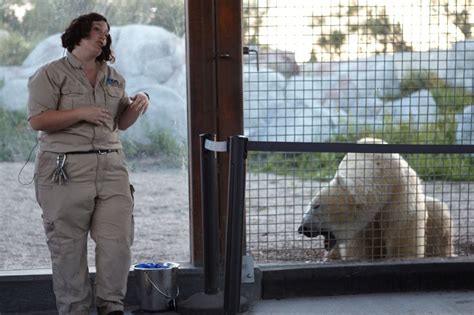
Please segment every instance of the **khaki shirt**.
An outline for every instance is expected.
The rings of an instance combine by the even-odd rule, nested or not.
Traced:
[[[72,54],[68,52],[66,56],[43,66],[39,69],[29,78],[28,87],[29,91],[28,110],[28,119],[43,112],[51,110],[69,110],[87,106],[97,106],[106,108],[111,114],[114,119],[105,125],[98,126],[85,121],[81,121],[62,130],[53,132],[40,131],[38,136],[40,145],[39,151],[61,152],[86,151],[100,149],[122,149],[118,131],[118,119],[130,102],[125,90],[125,80],[115,69],[103,63],[98,72],[95,88],[91,86],[82,69],[82,62]]]

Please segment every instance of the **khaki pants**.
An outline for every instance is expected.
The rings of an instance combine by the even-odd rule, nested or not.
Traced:
[[[96,305],[107,312],[123,309],[123,302],[126,292],[127,279],[131,261],[130,247],[133,241],[133,220],[132,216],[133,202],[130,189],[127,169],[121,153],[112,152],[107,154],[68,154],[64,167],[69,179],[61,185],[51,182],[52,175],[56,166],[57,153],[43,152],[37,156],[35,176],[36,198],[43,211],[43,221],[49,249],[51,254],[53,275],[53,285],[59,314],[88,314],[92,303],[92,289],[90,283],[87,262],[87,239],[89,231],[96,244],[96,278],[95,289]]]

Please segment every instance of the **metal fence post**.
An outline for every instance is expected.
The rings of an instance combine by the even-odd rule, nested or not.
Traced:
[[[206,148],[206,142],[210,141],[215,142],[215,134],[200,134],[201,198],[203,233],[204,292],[197,292],[182,302],[178,306],[178,312],[181,314],[204,314],[208,315],[217,314],[221,315],[223,312],[223,293],[219,292],[218,283],[219,261],[218,243],[219,237],[218,211],[217,172],[217,155],[216,150],[223,152],[227,149],[210,149]]]
[[[207,294],[217,294],[218,290],[218,272],[219,268],[218,257],[218,209],[217,186],[217,171],[216,152],[205,149],[205,144],[206,140],[215,141],[215,135],[211,134],[200,134],[201,147],[200,151],[201,173],[201,200],[203,215],[203,223],[204,269],[204,292]]]
[[[242,265],[242,255],[244,212],[245,188],[245,160],[247,156],[247,150],[246,146],[248,139],[241,136],[234,136],[230,138],[230,151],[228,197],[227,219],[226,242],[225,277],[224,300],[224,312],[228,315],[232,315],[239,312],[241,301],[240,293]]]

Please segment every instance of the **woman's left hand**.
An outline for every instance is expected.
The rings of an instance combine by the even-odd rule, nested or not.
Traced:
[[[143,114],[147,111],[149,105],[149,101],[148,98],[145,93],[141,92],[139,92],[134,96],[130,97],[131,102],[130,107],[132,109]]]

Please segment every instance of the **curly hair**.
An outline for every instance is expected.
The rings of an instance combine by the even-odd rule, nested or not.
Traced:
[[[89,36],[93,23],[97,21],[102,21],[106,22],[109,30],[110,30],[110,25],[105,17],[97,13],[93,13],[85,14],[73,19],[69,26],[65,30],[61,36],[62,46],[70,52],[78,45],[83,38],[87,38]],[[111,48],[112,40],[110,35],[111,34],[107,35],[107,40],[106,45],[102,47],[102,53],[95,59],[100,62],[105,62],[109,61],[114,62],[115,58],[112,52]]]

